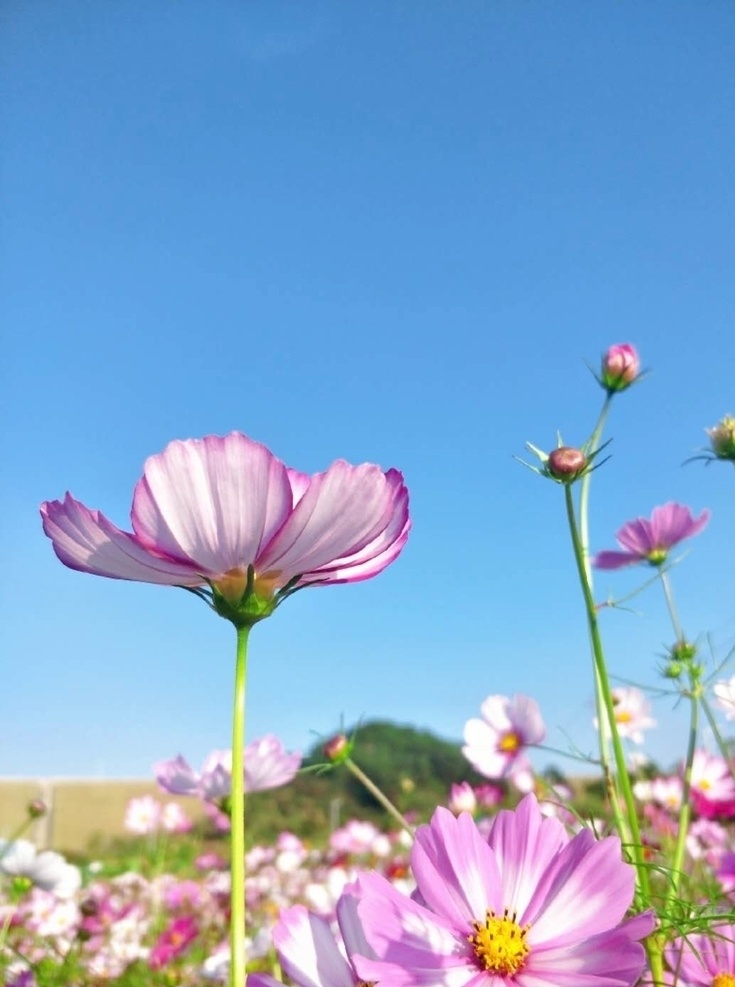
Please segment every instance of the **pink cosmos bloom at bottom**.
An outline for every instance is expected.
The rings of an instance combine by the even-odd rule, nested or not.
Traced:
[[[727,923],[721,923],[711,926],[710,935],[693,933],[684,938],[677,938],[664,949],[664,955],[679,984],[692,985],[699,987],[727,987],[735,981],[735,924]]]
[[[398,987],[504,987],[559,987],[628,987],[636,982],[645,968],[645,952],[639,941],[654,928],[650,913],[623,921],[634,895],[634,869],[622,860],[620,841],[612,836],[598,841],[587,827],[570,838],[560,821],[542,816],[535,796],[528,794],[514,811],[500,811],[485,840],[468,813],[455,818],[447,809],[437,808],[430,824],[418,829],[410,863],[418,886],[416,900],[404,896],[376,873],[358,879],[358,914],[375,959],[357,954],[351,958],[361,979]]]

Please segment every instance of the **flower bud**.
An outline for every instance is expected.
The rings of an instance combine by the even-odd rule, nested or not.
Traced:
[[[726,459],[735,461],[735,417],[731,415],[727,415],[711,429],[705,429],[709,437],[712,451],[717,458],[722,459]]]
[[[547,467],[548,473],[555,479],[565,482],[570,482],[577,478],[584,470],[588,464],[585,455],[581,450],[570,447],[562,446],[552,451],[548,456]]]
[[[48,811],[47,805],[40,799],[35,799],[28,802],[26,809],[28,816],[32,819],[37,819],[46,815]]]
[[[343,734],[337,734],[325,743],[323,749],[324,756],[332,763],[340,763],[350,756],[352,745],[349,739]]]
[[[638,353],[632,344],[625,343],[612,345],[602,357],[600,383],[610,394],[624,390],[639,376],[640,364]]]

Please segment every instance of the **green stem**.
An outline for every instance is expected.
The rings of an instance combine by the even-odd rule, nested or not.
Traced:
[[[661,570],[659,574],[667,607],[672,623],[673,628],[677,643],[683,643],[685,640],[674,599],[672,589],[666,570]]]
[[[413,828],[408,824],[399,810],[377,786],[357,765],[350,757],[346,757],[343,762],[351,772],[410,836],[414,836]]]
[[[244,764],[246,676],[249,627],[238,627],[234,698],[232,746],[231,831],[231,924],[230,928],[231,956],[230,987],[245,987],[246,973],[245,932],[245,821]]]
[[[594,664],[600,685],[602,699],[610,730],[617,775],[627,815],[627,821],[623,816],[618,805],[613,803],[616,824],[622,836],[630,832],[629,851],[636,869],[637,880],[636,895],[638,907],[645,907],[651,904],[651,892],[648,872],[643,857],[643,850],[637,813],[623,749],[614,715],[614,706],[599,629],[596,609],[590,584],[587,578],[582,547],[577,527],[572,496],[571,485],[565,485],[565,495],[568,521],[578,573],[583,594],[589,631],[592,644]]]
[[[672,865],[673,873],[666,901],[667,909],[674,901],[678,894],[683,874],[682,869],[691,814],[690,797],[693,759],[695,754],[698,729],[698,721],[699,701],[697,684],[690,674],[690,688],[689,695],[691,707],[690,714],[690,727],[684,773],[682,800],[679,816],[678,830]]]

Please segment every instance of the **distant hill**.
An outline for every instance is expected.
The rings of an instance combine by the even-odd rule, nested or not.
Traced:
[[[356,742],[352,758],[403,813],[414,813],[426,819],[437,804],[446,804],[451,784],[465,780],[477,785],[487,780],[474,771],[461,753],[461,743],[443,740],[428,732],[390,722],[370,721],[345,732],[349,737],[356,731]],[[292,784],[281,789],[253,794],[247,798],[247,831],[252,842],[266,842],[285,829],[292,830],[304,839],[321,838],[334,827],[354,817],[371,820],[384,829],[396,826],[372,796],[343,765],[322,773],[313,769],[326,763],[321,744],[316,744],[304,759],[304,769]]]

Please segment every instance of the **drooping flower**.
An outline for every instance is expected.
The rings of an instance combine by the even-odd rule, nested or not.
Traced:
[[[634,687],[617,687],[612,690],[614,716],[619,736],[623,738],[627,738],[638,744],[642,744],[644,740],[643,731],[656,726],[656,721],[650,717],[650,705],[641,689]],[[598,725],[597,718],[594,725]]]
[[[632,344],[626,343],[612,345],[603,355],[601,363],[600,384],[610,393],[622,391],[632,384],[639,375],[640,367],[640,361],[638,353]]]
[[[216,802],[230,795],[232,786],[232,750],[216,750],[207,755],[200,773],[196,772],[180,754],[174,759],[157,762],[153,767],[157,782],[162,789],[172,794],[197,796],[207,801]],[[245,789],[248,793],[282,786],[293,780],[300,766],[302,757],[300,753],[287,753],[278,737],[270,734],[246,744],[244,754]]]
[[[724,922],[714,924],[708,934],[694,933],[675,939],[664,948],[664,955],[679,984],[690,985],[698,987],[731,987],[735,980],[735,924]]]
[[[273,941],[283,970],[297,987],[354,987],[361,982],[352,962],[353,955],[372,957],[373,953],[365,937],[358,915],[358,905],[354,885],[347,885],[336,906],[337,920],[346,955],[341,950],[326,919],[312,913],[299,904],[282,911],[273,931]],[[248,987],[283,987],[280,983],[268,975],[252,974],[248,978]]]
[[[514,811],[499,811],[485,841],[468,813],[455,818],[447,809],[437,809],[429,825],[418,828],[411,861],[417,884],[417,898],[404,897],[376,873],[359,877],[359,913],[366,939],[378,958],[352,957],[360,978],[401,987],[424,987],[428,984],[450,987],[557,986],[572,987],[626,987],[635,983],[645,967],[645,953],[638,940],[652,931],[653,919],[647,914],[623,921],[634,895],[634,869],[622,860],[620,842],[615,836],[597,840],[586,826],[571,839],[560,821],[542,816],[534,795],[528,794]]]
[[[527,746],[541,743],[545,735],[545,729],[538,705],[532,698],[520,694],[510,698],[500,695],[490,695],[481,705],[482,719],[472,718],[465,724],[463,753],[478,772],[491,779],[509,778],[520,790],[529,791],[534,783],[530,764],[524,752]]]
[[[244,626],[270,614],[284,597],[305,586],[357,581],[375,576],[397,557],[409,536],[408,495],[400,472],[368,464],[353,466],[339,459],[323,473],[310,476],[285,467],[265,446],[236,431],[226,436],[172,441],[163,452],[148,459],[133,496],[131,533],[120,530],[98,511],[87,508],[68,493],[63,501],[44,502],[41,507],[44,528],[60,560],[71,568],[105,577],[196,589],[222,615]]]
[[[671,549],[680,542],[701,532],[709,520],[710,513],[706,508],[696,519],[688,507],[673,502],[654,508],[650,520],[640,517],[623,525],[616,534],[616,538],[624,551],[601,551],[593,558],[593,564],[596,568],[611,570],[642,562],[659,567],[665,562]]]

